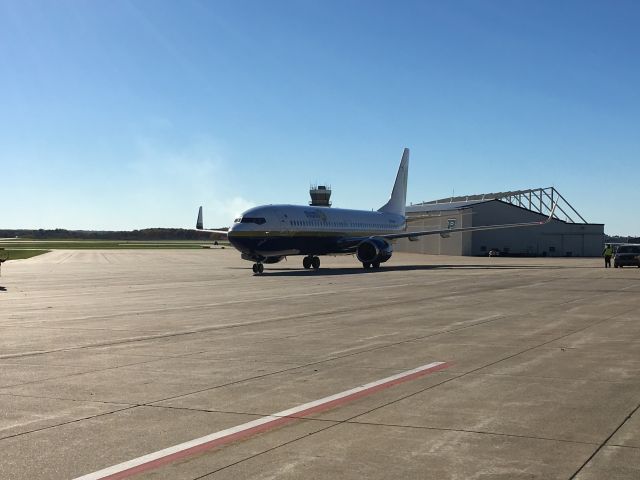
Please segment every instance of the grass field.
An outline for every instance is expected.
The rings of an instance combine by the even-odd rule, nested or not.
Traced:
[[[86,249],[185,249],[214,248],[229,248],[228,242],[218,242],[219,246],[214,246],[212,241],[159,241],[87,240],[37,240],[19,239],[21,240],[0,241],[0,259],[6,258],[12,260],[29,258],[56,249],[71,249],[69,250]]]
[[[23,249],[100,249],[160,248],[202,248],[203,245],[213,245],[213,241],[208,240],[206,241],[166,241],[162,240],[158,241],[118,240],[38,240],[20,239],[22,240],[0,241],[0,248]],[[228,246],[227,242],[217,242],[222,246]]]
[[[24,259],[39,255],[47,252],[50,250],[40,249],[15,249],[6,248],[0,251],[0,260],[15,260]]]

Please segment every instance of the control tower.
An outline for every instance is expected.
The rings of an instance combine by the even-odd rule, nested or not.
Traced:
[[[331,190],[330,186],[320,185],[312,185],[309,191],[311,198],[309,205],[313,206],[324,207],[330,207],[331,205],[330,199],[331,195]]]

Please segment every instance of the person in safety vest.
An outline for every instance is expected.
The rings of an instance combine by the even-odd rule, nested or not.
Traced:
[[[606,244],[602,254],[604,256],[605,262],[605,268],[610,268],[611,266],[611,258],[613,255],[613,248],[610,244]]]

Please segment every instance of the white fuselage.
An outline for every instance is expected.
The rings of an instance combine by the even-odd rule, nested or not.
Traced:
[[[229,240],[239,250],[247,256],[265,257],[289,255],[318,255],[334,253],[349,253],[353,251],[353,245],[341,243],[342,239],[358,237],[366,238],[371,236],[403,232],[406,227],[405,217],[401,215],[374,211],[339,209],[325,207],[282,205],[267,205],[253,208],[245,212],[234,223],[228,233]]]

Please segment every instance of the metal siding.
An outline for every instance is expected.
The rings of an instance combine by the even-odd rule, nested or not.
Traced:
[[[553,220],[545,225],[539,226],[480,232],[474,232],[473,239],[472,255],[481,255],[487,253],[481,251],[481,247],[504,249],[509,249],[509,254],[519,255],[558,256],[566,256],[570,251],[572,256],[597,256],[601,254],[602,244],[604,240],[604,226],[599,224],[574,224]],[[535,221],[545,219],[539,214],[498,201],[494,201],[476,205],[472,208],[473,212],[474,225],[481,225]]]
[[[466,244],[470,244],[470,238],[462,234],[453,234],[448,238],[443,238],[439,235],[429,235],[421,237],[416,241],[410,241],[407,239],[401,239],[396,242],[395,250],[403,252],[442,255],[454,255],[459,256],[464,254],[471,247],[465,247]],[[455,219],[458,226],[463,225],[470,225],[470,221],[463,218],[468,210],[451,210],[453,211],[442,212],[442,215],[423,219],[409,223],[408,231],[434,230],[447,228],[448,219]]]
[[[574,224],[553,220],[547,225],[509,229],[452,234],[450,238],[444,239],[438,235],[426,236],[415,242],[410,242],[405,239],[399,240],[395,248],[399,251],[429,254],[460,255],[486,255],[490,249],[496,248],[502,251],[506,249],[513,255],[552,256],[566,256],[570,251],[572,256],[600,256],[604,239],[604,224]],[[458,226],[472,226],[539,221],[544,219],[543,215],[496,200],[476,204],[466,208],[444,211],[438,216],[410,223],[409,231],[446,228],[448,218],[455,218]],[[413,215],[421,215],[417,210]],[[486,247],[485,251],[480,250],[482,246]]]

